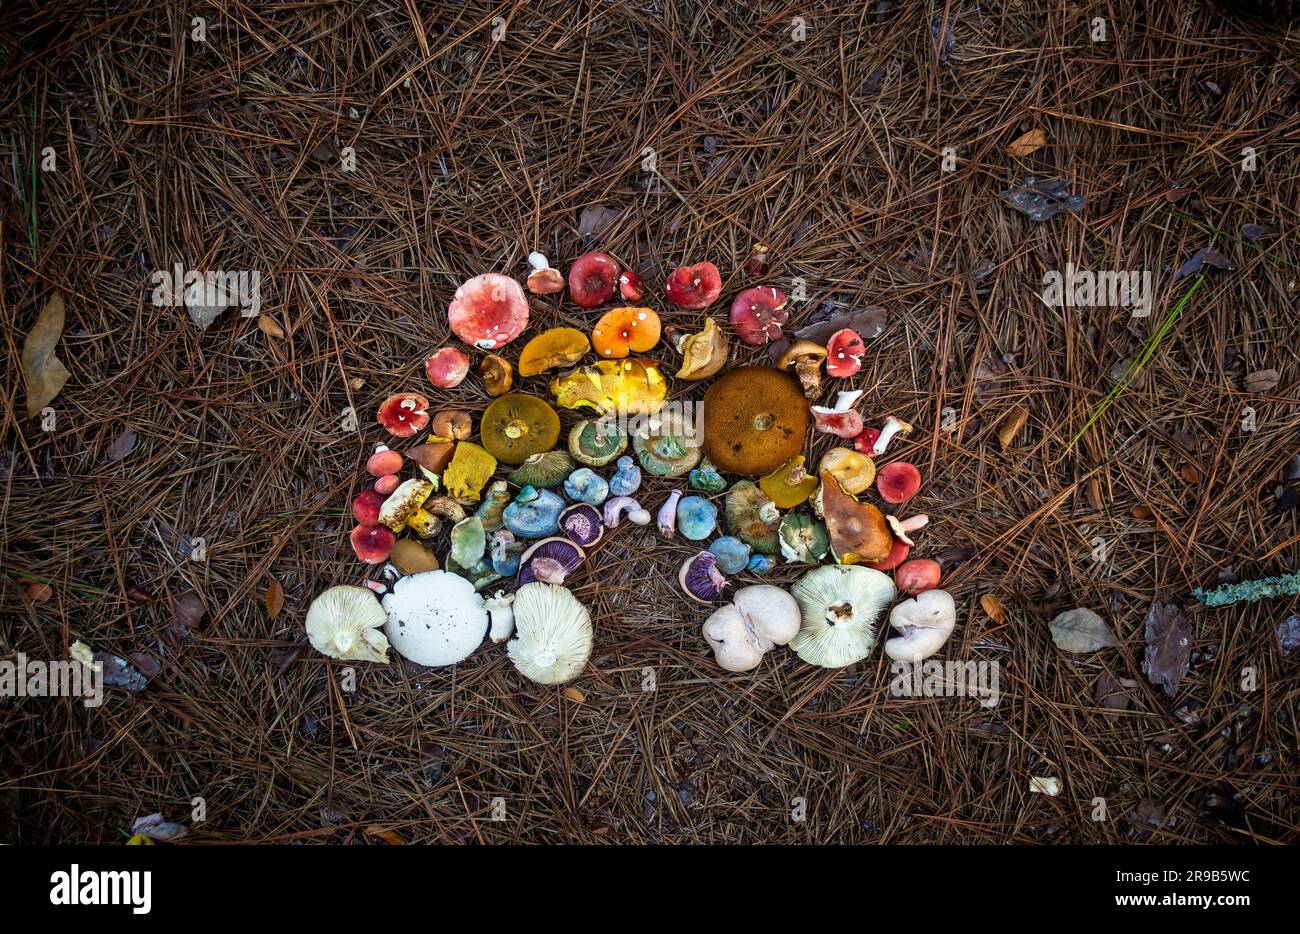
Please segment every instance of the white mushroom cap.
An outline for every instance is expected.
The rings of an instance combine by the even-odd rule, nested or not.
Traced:
[[[888,576],[876,570],[855,565],[828,565],[813,569],[797,582],[791,590],[801,609],[803,621],[799,631],[789,645],[807,663],[829,668],[843,667],[865,658],[874,646],[878,621],[895,596],[894,584]]]
[[[513,609],[514,594],[509,594],[499,590],[495,595],[485,601],[485,607],[489,614],[490,620],[490,637],[494,643],[500,643],[511,637],[515,629]]]
[[[482,598],[467,579],[440,569],[412,574],[398,579],[382,602],[387,614],[386,632],[393,646],[401,655],[418,664],[434,667],[455,664],[472,654],[482,642],[490,622]]]
[[[571,680],[581,673],[590,655],[593,642],[593,630],[588,610],[565,587],[541,582],[530,582],[516,590],[513,608],[516,627],[515,637],[506,645],[511,662],[525,677],[543,684],[561,684]]]
[[[903,662],[918,662],[935,654],[947,640],[955,628],[956,612],[954,600],[948,592],[935,589],[922,592],[917,597],[899,603],[890,613],[890,625],[901,634],[886,641],[883,651],[893,660]]]
[[[719,666],[729,671],[747,671],[759,666],[763,655],[775,645],[784,645],[798,633],[801,619],[799,606],[792,596],[780,588],[772,585],[752,585],[737,590],[732,603],[718,609],[704,623],[703,634],[713,650]]]
[[[388,641],[380,630],[387,620],[387,616],[373,592],[368,588],[346,585],[339,585],[327,589],[314,599],[307,612],[305,623],[309,641],[316,650],[330,657],[342,660],[387,662]]]

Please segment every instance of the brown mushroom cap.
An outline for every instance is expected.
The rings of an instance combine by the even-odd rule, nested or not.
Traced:
[[[731,370],[713,383],[704,396],[704,452],[720,471],[749,476],[761,476],[772,472],[801,452],[810,419],[808,403],[797,380],[790,375],[770,367],[755,366]]]
[[[831,548],[842,563],[849,564],[880,561],[888,557],[893,547],[893,538],[887,521],[882,512],[873,505],[860,502],[845,491],[830,470],[822,470],[821,475],[821,488],[819,494],[819,511],[826,524],[831,540]]]
[[[825,360],[828,355],[826,347],[809,340],[800,340],[791,345],[781,356],[778,363],[779,367],[784,370],[790,369],[800,357],[812,356],[818,361]]]

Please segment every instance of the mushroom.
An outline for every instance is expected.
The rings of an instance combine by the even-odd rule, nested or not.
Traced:
[[[912,545],[901,539],[895,538],[888,555],[883,559],[877,561],[863,562],[864,566],[881,571],[892,571],[908,560]]]
[[[377,478],[396,473],[402,469],[403,457],[399,452],[390,449],[384,445],[378,445],[367,460],[366,469],[371,476]]]
[[[773,557],[759,554],[754,554],[750,559],[748,566],[749,572],[758,575],[765,575],[773,570],[777,564]]]
[[[866,351],[864,342],[857,332],[849,328],[843,328],[833,334],[826,344],[827,354],[826,368],[829,375],[836,378],[849,378],[861,370],[861,360]]]
[[[378,513],[378,523],[398,533],[405,529],[409,518],[433,494],[433,486],[431,482],[419,479],[411,479],[402,483],[383,502]]]
[[[439,569],[439,564],[435,556],[423,545],[412,539],[402,539],[395,542],[392,548],[389,561],[404,575]]]
[[[887,521],[879,509],[868,503],[862,503],[846,492],[829,472],[823,472],[821,485],[813,506],[825,522],[830,536],[832,550],[840,562],[846,564],[880,561],[889,556],[894,543]]]
[[[528,377],[538,375],[549,370],[573,365],[586,355],[591,348],[588,338],[580,329],[566,327],[550,328],[527,342],[520,356],[518,366],[520,377]]]
[[[493,532],[501,528],[504,523],[504,510],[511,500],[507,482],[503,480],[493,482],[488,488],[477,513],[483,523],[486,532]]]
[[[875,478],[876,472],[874,461],[868,456],[859,451],[843,447],[835,447],[826,452],[818,464],[818,472],[828,471],[848,494],[857,495],[869,489]]]
[[[804,394],[810,400],[819,397],[821,386],[821,365],[827,358],[827,348],[811,341],[802,340],[794,343],[783,353],[778,362],[779,369],[786,370],[793,368],[798,378]]]
[[[514,279],[497,273],[486,273],[471,278],[458,287],[448,308],[448,321],[453,332],[465,343],[483,350],[493,350],[504,346],[525,329],[529,318],[528,306],[521,287]]]
[[[716,602],[730,582],[716,568],[716,558],[710,551],[702,551],[684,561],[679,570],[679,584],[688,597],[697,602],[705,604]]]
[[[847,439],[856,438],[864,429],[862,416],[851,407],[863,393],[862,390],[839,391],[834,408],[815,406],[811,407],[817,430]]]
[[[352,502],[352,510],[357,522],[363,525],[379,525],[379,517],[381,509],[386,497],[375,490],[371,489],[362,491]]]
[[[464,568],[471,568],[483,560],[486,553],[487,540],[482,521],[476,514],[462,520],[453,527],[450,534],[451,549],[449,563]]]
[[[644,295],[644,287],[643,278],[635,272],[625,269],[619,276],[618,281],[619,293],[626,300],[631,302],[640,301]]]
[[[942,569],[938,562],[930,559],[914,559],[905,562],[896,569],[894,579],[899,592],[914,595],[938,588],[941,579]]]
[[[713,382],[703,398],[703,452],[720,470],[745,476],[764,476],[801,453],[809,421],[808,404],[797,382],[791,375],[769,367],[743,367],[730,370]]]
[[[725,516],[730,531],[749,544],[759,554],[775,555],[779,553],[778,530],[781,519],[780,511],[759,487],[750,481],[739,481],[728,491],[725,502]]]
[[[397,537],[392,530],[382,525],[357,525],[350,534],[350,543],[358,559],[367,564],[378,564],[388,560]]]
[[[554,535],[558,530],[558,518],[565,506],[563,498],[549,490],[539,490],[531,486],[525,486],[503,513],[504,526],[521,538],[542,538]]]
[[[676,517],[678,504],[683,495],[682,491],[674,489],[670,492],[668,497],[659,510],[657,516],[657,528],[661,535],[672,539],[676,528]]]
[[[524,584],[516,593],[513,608],[516,632],[514,637],[507,645],[508,656],[519,672],[529,679],[542,684],[562,684],[578,676],[586,664],[592,650],[593,632],[589,612],[565,587],[540,582]]]
[[[872,451],[877,457],[884,454],[891,439],[900,434],[910,434],[913,429],[912,425],[890,414],[887,419],[885,424],[872,444]]]
[[[666,284],[667,297],[678,307],[695,310],[705,309],[714,302],[720,294],[722,286],[721,276],[716,266],[710,262],[705,261],[691,265],[682,265],[669,274]]]
[[[502,396],[509,391],[513,383],[513,370],[508,360],[496,354],[488,354],[480,364],[480,370],[483,380],[485,390],[489,396],[496,398]]]
[[[439,388],[453,388],[459,385],[469,373],[469,358],[460,350],[453,347],[444,347],[435,352],[426,359],[426,372],[431,382]]]
[[[875,642],[878,622],[895,595],[894,585],[886,575],[867,568],[843,565],[828,565],[812,569],[794,585],[791,592],[801,608],[802,626],[789,645],[804,662],[827,668],[840,668],[860,661],[869,654]]]
[[[779,529],[779,534],[781,553],[787,563],[810,564],[817,564],[830,549],[830,536],[824,524],[811,516],[792,513],[782,519]]]
[[[481,491],[496,469],[497,460],[483,448],[471,443],[463,441],[456,445],[455,452],[443,475],[443,482],[448,495],[460,501],[477,502]]]
[[[604,526],[602,513],[591,504],[581,503],[569,507],[562,512],[559,518],[559,531],[580,547],[587,548],[596,544],[603,536]]]
[[[532,455],[550,451],[559,439],[560,423],[558,415],[550,405],[539,397],[523,393],[512,393],[496,399],[485,410],[480,423],[481,445],[501,463],[513,466],[521,465]]]
[[[528,486],[539,488],[554,488],[560,486],[576,468],[576,463],[565,451],[555,450],[532,455],[525,460],[523,464],[510,473],[509,478],[510,482],[519,487]]]
[[[721,536],[713,541],[709,546],[708,550],[715,556],[717,567],[724,574],[739,574],[747,569],[751,555],[751,547],[740,539],[733,536]]]
[[[495,643],[500,643],[510,638],[515,630],[513,609],[514,593],[508,594],[503,591],[497,591],[493,596],[485,600],[484,606],[488,613],[490,621],[489,638]]]
[[[473,429],[473,419],[469,412],[462,409],[451,408],[440,410],[433,414],[429,425],[431,442],[444,442],[468,440],[471,436]]]
[[[389,433],[397,437],[411,437],[429,425],[428,398],[416,393],[400,393],[388,397],[380,406],[377,413],[377,419]]]
[[[915,542],[909,537],[910,533],[928,524],[928,515],[922,514],[902,520],[892,514],[886,517],[895,538],[909,546],[914,546]]]
[[[682,366],[676,374],[678,378],[688,380],[701,380],[716,375],[726,363],[729,357],[729,344],[724,333],[711,318],[706,318],[702,329],[699,333],[681,335],[675,340],[674,345],[683,358]]]
[[[595,251],[584,254],[576,260],[569,270],[568,281],[570,296],[575,304],[583,308],[594,308],[611,300],[616,290],[620,269],[618,262],[612,257],[602,252]]]
[[[692,495],[683,498],[678,504],[677,513],[677,526],[683,536],[691,541],[703,541],[716,529],[718,509],[714,504],[700,496]]]
[[[643,468],[653,476],[664,478],[676,478],[688,473],[700,462],[701,450],[698,444],[690,442],[678,435],[664,434],[645,436],[637,433],[633,438],[633,447]]]
[[[329,588],[315,598],[307,611],[305,622],[307,635],[313,648],[325,655],[339,660],[387,662],[388,641],[381,629],[388,617],[374,595],[368,588],[346,585],[338,585]]]
[[[433,570],[399,578],[381,602],[387,614],[386,634],[393,647],[404,657],[417,664],[436,667],[454,664],[469,656],[481,644],[488,627],[488,617],[482,598],[466,578],[441,570]]]
[[[399,477],[395,474],[388,474],[377,479],[372,488],[374,492],[386,497],[396,490],[401,481]]]
[[[570,431],[568,442],[569,453],[578,461],[592,467],[605,466],[619,456],[626,450],[628,442],[627,436],[612,423],[601,419],[588,419],[575,424]]]
[[[653,348],[659,341],[661,333],[661,321],[656,312],[651,308],[626,306],[612,309],[604,314],[593,329],[591,340],[593,350],[602,358],[622,358],[628,356],[629,352],[644,353]]]
[[[628,415],[653,414],[662,408],[667,398],[668,386],[667,381],[657,362],[640,357],[621,360],[602,360],[590,365],[578,367],[552,378],[550,388],[559,406],[575,409],[591,409],[603,415],[609,414]]]
[[[540,295],[556,294],[564,289],[564,278],[558,270],[550,266],[548,258],[540,252],[535,251],[528,254],[528,260],[531,270],[526,281],[528,291],[533,294]]]
[[[916,663],[934,655],[943,646],[955,628],[956,612],[954,600],[947,591],[932,589],[924,592],[915,598],[903,601],[893,608],[889,621],[899,635],[887,640],[884,647],[885,654],[894,661]]]
[[[730,322],[738,337],[745,343],[752,346],[761,346],[770,341],[780,340],[783,335],[783,326],[788,320],[789,314],[786,308],[787,294],[770,285],[744,289],[734,298],[730,311]]]
[[[569,574],[581,566],[585,559],[585,551],[568,538],[550,537],[537,542],[525,551],[520,559],[518,574],[518,583],[523,584],[538,580],[554,584],[563,584]]]
[[[628,496],[615,496],[606,501],[603,508],[603,517],[606,526],[611,529],[616,529],[625,513],[628,521],[638,525],[647,525],[651,520],[651,514],[642,508],[636,500]]]
[[[565,494],[573,501],[597,506],[603,503],[610,493],[610,484],[588,467],[582,467],[572,472],[564,483]]]
[[[641,471],[630,456],[619,457],[615,474],[609,482],[609,491],[616,496],[629,496],[638,490],[642,481]]]
[[[863,431],[853,439],[855,450],[865,454],[874,456],[874,445],[879,436],[879,430],[871,427],[864,427]]]
[[[912,464],[900,461],[887,464],[878,471],[875,480],[877,490],[882,499],[891,504],[899,504],[905,502],[918,492],[921,482],[919,470]]]
[[[717,664],[725,670],[737,672],[752,670],[760,664],[764,654],[774,646],[787,644],[799,631],[801,618],[799,605],[789,593],[773,585],[752,585],[737,590],[731,603],[716,610],[703,624],[703,635],[713,650]]]
[[[815,491],[819,483],[817,476],[808,472],[804,466],[805,458],[800,454],[781,467],[761,479],[759,485],[765,494],[781,509],[791,509],[807,501]]]
[[[528,547],[509,530],[503,527],[498,529],[492,533],[489,545],[490,564],[495,572],[503,577],[513,576],[518,573],[521,557]]]
[[[700,463],[698,467],[689,471],[689,482],[692,489],[712,493],[719,493],[726,489],[726,480],[718,471],[715,465],[705,457]]]

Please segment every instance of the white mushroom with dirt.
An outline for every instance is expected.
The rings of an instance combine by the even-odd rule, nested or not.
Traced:
[[[465,577],[440,570],[432,570],[400,577],[382,601],[387,614],[386,633],[391,644],[402,656],[418,664],[433,667],[448,666],[464,660],[478,648],[488,631],[489,615],[482,597]]]
[[[714,611],[703,624],[703,634],[713,651],[718,665],[728,671],[739,672],[752,670],[760,664],[765,653],[777,645],[785,645],[798,633],[801,621],[800,608],[794,597],[780,588],[772,585],[753,585],[737,589],[732,602]]]

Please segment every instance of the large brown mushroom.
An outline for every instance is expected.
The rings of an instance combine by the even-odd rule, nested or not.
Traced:
[[[831,540],[831,549],[842,564],[852,564],[881,561],[889,556],[893,545],[893,538],[887,520],[881,511],[873,505],[861,502],[846,492],[832,473],[824,469],[821,473],[821,487],[816,498],[816,510],[826,524]]]
[[[801,453],[810,418],[808,404],[795,377],[772,368],[759,366],[732,369],[713,383],[704,396],[704,454],[722,471],[748,476],[764,476]]]

